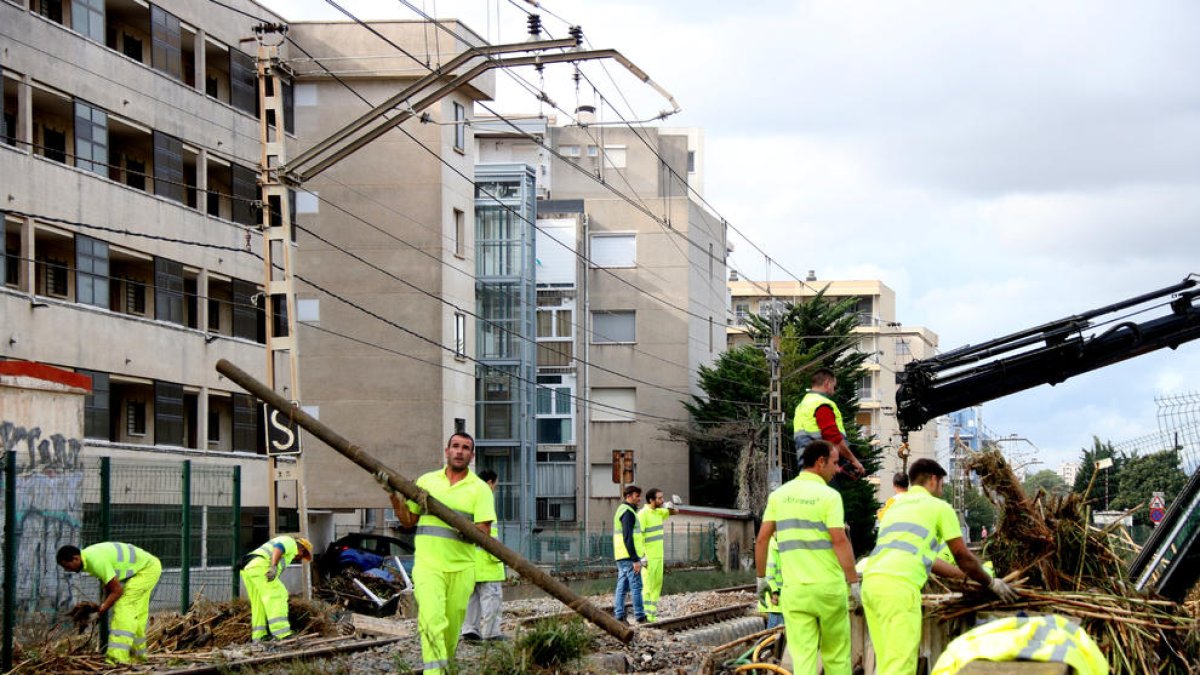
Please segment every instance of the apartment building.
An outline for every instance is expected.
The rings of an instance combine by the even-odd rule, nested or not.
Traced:
[[[867,437],[874,437],[883,449],[883,467],[872,479],[878,482],[878,498],[885,499],[892,494],[891,476],[902,467],[896,452],[901,443],[895,412],[896,374],[909,362],[935,355],[938,336],[927,328],[901,325],[896,316],[894,291],[879,280],[818,280],[811,273],[806,281],[770,282],[770,296],[761,283],[731,278],[728,283],[731,311],[727,333],[730,347],[751,343],[744,324],[751,313],[768,316],[772,302],[801,303],[824,289],[826,297],[836,301],[854,297],[859,323],[854,332],[859,336],[858,350],[870,356],[864,365],[866,372],[858,384],[859,412],[855,421]],[[935,458],[937,439],[936,424],[931,423],[909,436],[910,462],[921,457]]]
[[[536,512],[538,523],[577,522],[598,525],[610,521],[620,486],[611,479],[613,450],[634,450],[634,481],[643,488],[660,487],[669,494],[688,495],[688,446],[668,439],[664,427],[687,416],[681,403],[698,392],[696,369],[713,361],[725,345],[721,330],[725,304],[725,224],[695,202],[686,185],[689,168],[689,135],[683,131],[555,126],[529,121],[519,134],[510,125],[486,121],[475,128],[481,163],[485,157],[523,162],[546,175],[538,178],[536,251],[537,313],[537,435]]]
[[[200,464],[241,465],[247,521],[266,533],[266,463],[261,456],[261,414],[249,397],[213,369],[222,357],[261,377],[265,367],[263,314],[259,303],[264,272],[259,252],[256,169],[261,152],[253,45],[242,42],[255,22],[246,13],[274,23],[280,19],[251,1],[228,0],[236,12],[213,4],[171,0],[5,0],[0,2],[0,78],[3,94],[3,122],[0,129],[4,255],[0,259],[0,358],[43,362],[91,376],[93,389],[86,401],[84,453],[127,458],[186,458]],[[294,494],[280,503],[295,508]],[[292,118],[283,121],[290,139]]]
[[[474,101],[493,97],[495,75],[485,74],[422,111],[427,121],[411,120],[355,152],[303,185],[296,199],[298,273],[313,284],[298,283],[301,392],[304,404],[375,457],[413,478],[443,465],[447,438],[456,428],[476,434],[476,359],[483,355],[476,336],[475,147],[470,119]],[[360,97],[377,104],[430,72],[426,64],[444,63],[483,39],[455,20],[442,24],[463,39],[452,39],[425,21],[372,22],[371,28],[419,59],[415,61],[362,26],[347,22],[293,22],[288,35],[312,56],[293,60],[298,153],[345,126],[369,110]],[[370,476],[330,449],[313,442],[305,451],[308,505],[318,538],[392,524],[386,497]]]

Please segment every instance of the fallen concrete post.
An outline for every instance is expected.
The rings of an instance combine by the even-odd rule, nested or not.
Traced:
[[[300,426],[371,474],[383,471],[387,473],[391,487],[409,499],[423,505],[425,510],[459,531],[466,540],[477,545],[498,558],[522,576],[538,586],[589,621],[623,642],[629,642],[635,633],[633,629],[572,591],[564,584],[497,540],[479,530],[474,523],[446,506],[396,471],[386,466],[327,426],[293,405],[289,401],[225,359],[220,359],[216,365],[216,370],[281,413],[286,414]]]

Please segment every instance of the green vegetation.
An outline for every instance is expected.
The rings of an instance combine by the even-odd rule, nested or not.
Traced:
[[[1134,515],[1134,526],[1150,526],[1147,504],[1154,492],[1162,492],[1168,506],[1183,488],[1188,478],[1182,468],[1181,458],[1178,448],[1168,448],[1142,455],[1121,453],[1114,450],[1111,442],[1102,442],[1094,436],[1093,448],[1083,450],[1080,460],[1080,468],[1072,491],[1083,495],[1091,482],[1091,488],[1087,496],[1094,509],[1124,511],[1143,505]],[[1113,466],[1097,471],[1094,464],[1101,459],[1113,459]]]
[[[1038,472],[1026,478],[1023,482],[1023,488],[1030,497],[1035,496],[1039,490],[1045,490],[1049,495],[1062,496],[1069,493],[1071,489],[1057,472],[1046,469]]]
[[[550,619],[537,623],[530,629],[520,634],[515,642],[486,643],[478,668],[480,675],[518,675],[541,672],[561,672],[562,668],[574,662],[586,654],[592,637],[581,619],[565,621]]]

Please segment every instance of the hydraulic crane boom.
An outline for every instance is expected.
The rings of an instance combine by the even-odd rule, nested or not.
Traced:
[[[1044,384],[1056,384],[1076,375],[1094,370],[1165,347],[1173,348],[1200,337],[1199,276],[1192,274],[1178,284],[1087,312],[1048,323],[977,345],[969,345],[931,358],[913,361],[897,374],[897,415],[903,438],[938,416]],[[1169,296],[1176,296],[1166,304],[1170,310],[1164,315],[1139,323],[1121,316],[1095,321]],[[1136,314],[1159,308],[1161,304],[1148,306]],[[1103,330],[1084,335],[1092,328]]]

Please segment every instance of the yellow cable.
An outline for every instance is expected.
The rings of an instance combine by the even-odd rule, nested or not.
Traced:
[[[784,668],[773,664],[765,663],[752,663],[739,666],[732,672],[739,673],[761,670],[768,672],[777,673],[781,675],[792,675],[792,673]]]
[[[760,651],[765,647],[774,643],[779,638],[779,633],[774,633],[767,636],[758,642],[752,653],[752,659],[755,663],[760,661]]]

